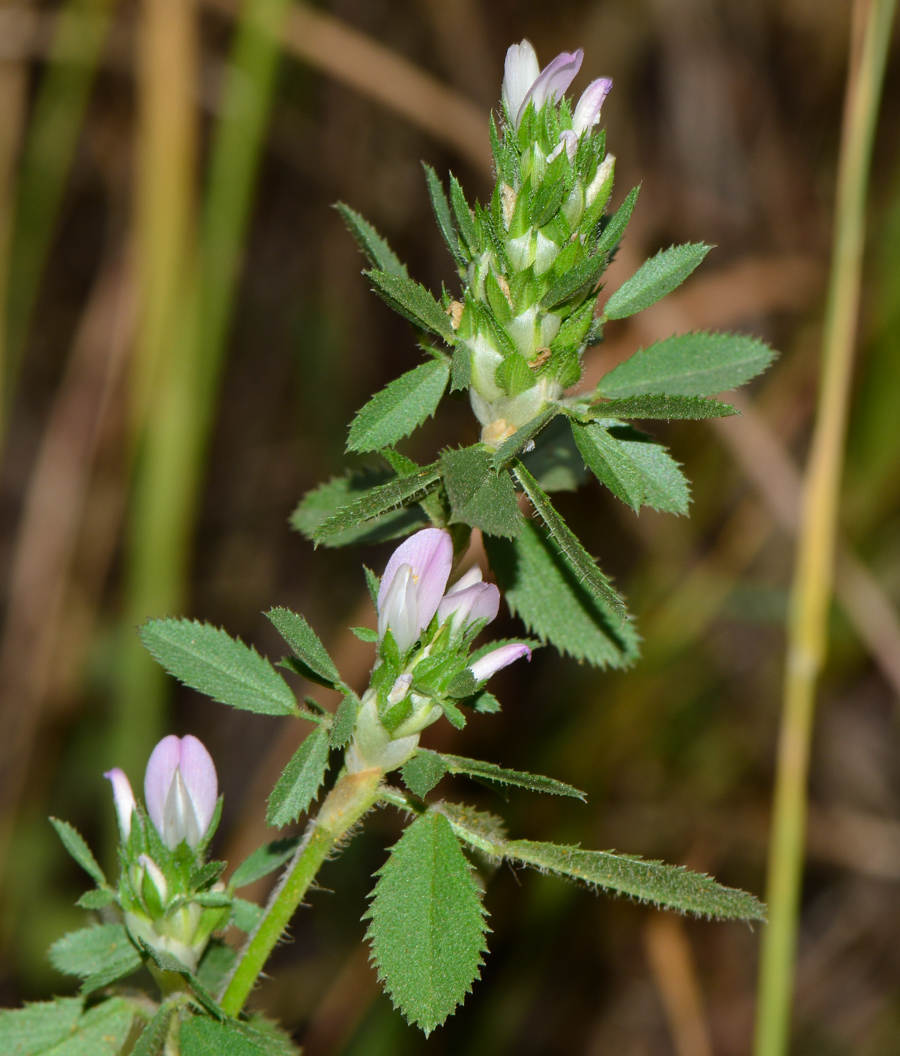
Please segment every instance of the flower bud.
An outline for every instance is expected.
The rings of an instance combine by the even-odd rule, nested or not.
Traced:
[[[207,750],[197,738],[189,735],[182,739],[172,734],[159,742],[150,757],[145,774],[145,798],[148,812],[156,829],[168,847],[174,849],[184,840],[193,850],[207,832],[215,810],[218,794],[217,777],[214,764]]]
[[[483,583],[480,569],[476,564],[450,588],[438,607],[438,618],[441,625],[450,620],[453,633],[463,633],[468,626],[480,620],[492,622],[498,614],[500,595],[498,588],[493,584]]]
[[[431,528],[417,532],[397,548],[388,563],[382,578],[377,601],[379,639],[390,629],[401,653],[407,652],[431,621],[437,611],[452,566],[453,546],[449,534],[443,530]]]
[[[131,830],[132,815],[135,808],[135,798],[128,777],[120,768],[115,768],[103,774],[112,784],[115,807],[121,836],[124,841],[129,838]]]
[[[484,682],[498,671],[524,656],[531,660],[531,649],[523,643],[511,643],[497,648],[488,653],[470,665],[470,670],[477,683]]]

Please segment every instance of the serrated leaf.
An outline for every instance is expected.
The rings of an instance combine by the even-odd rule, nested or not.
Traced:
[[[291,715],[297,711],[297,702],[291,689],[270,663],[253,649],[219,629],[208,624],[186,619],[151,619],[138,632],[142,641],[157,661],[178,680],[220,702],[240,709],[262,714]]]
[[[290,524],[312,541],[319,526],[341,510],[370,492],[373,488],[396,479],[390,471],[384,470],[363,469],[332,479],[307,493],[292,515]],[[427,517],[418,506],[393,508],[382,516],[373,518],[359,526],[331,534],[325,545],[336,547],[356,543],[377,543],[406,535],[427,523]]]
[[[171,1018],[174,1012],[172,1005],[163,1003],[157,1010],[153,1017],[141,1033],[129,1056],[161,1056],[167,1035]]]
[[[194,1016],[182,1023],[180,1034],[181,1056],[270,1056],[270,1051],[258,1040],[249,1035],[238,1021],[229,1019],[223,1022],[217,1022],[206,1017]]]
[[[687,514],[690,501],[690,488],[678,462],[674,460],[662,445],[648,440],[630,440],[620,439],[619,442],[642,477],[643,491],[642,503],[657,510],[683,515]]]
[[[541,306],[548,311],[579,295],[593,290],[608,264],[605,257],[602,253],[591,257],[574,266],[557,280],[541,300]]]
[[[592,406],[592,412],[603,418],[661,420],[697,420],[735,415],[741,413],[734,406],[715,400],[689,396],[677,395],[648,394],[639,396],[608,400]]]
[[[638,351],[603,377],[597,391],[608,397],[628,397],[654,393],[687,396],[711,396],[743,385],[768,367],[775,357],[773,350],[763,342],[745,335],[710,332],[693,332],[664,339]]]
[[[456,178],[451,175],[450,182],[450,199],[453,212],[461,245],[466,249],[472,257],[476,256],[480,249],[480,241],[478,237],[474,220],[461,186]]]
[[[765,920],[765,907],[753,896],[743,891],[723,886],[708,876],[682,867],[609,852],[585,850],[577,846],[568,846],[524,840],[508,841],[503,848],[505,857],[548,872],[578,880],[588,885],[632,897],[671,909],[724,919]]]
[[[538,775],[506,769],[489,762],[461,757],[444,753],[433,753],[423,749],[416,758],[422,758],[430,754],[435,755],[442,761],[447,771],[452,774],[464,774],[488,780],[503,785],[511,785],[547,794],[567,796],[586,801],[585,793],[561,781]]]
[[[467,259],[461,251],[455,225],[450,208],[442,183],[434,169],[430,165],[423,163],[432,208],[440,230],[449,250],[458,264],[463,265],[467,264]]]
[[[406,267],[393,252],[385,239],[376,231],[374,227],[358,213],[344,203],[340,202],[335,206],[362,251],[373,266],[390,274],[405,278],[409,275]]]
[[[407,477],[396,478],[368,491],[317,525],[310,534],[317,544],[329,541],[332,545],[343,545],[347,540],[344,535],[350,530],[359,530],[369,522],[379,518],[414,498],[424,497],[436,487],[441,475],[438,463],[434,463]]]
[[[447,386],[450,376],[449,360],[444,357],[440,360],[432,359],[397,378],[378,393],[358,412],[351,425],[347,445],[347,451],[363,452],[374,451],[391,446],[411,433],[435,413]]]
[[[236,927],[248,934],[254,931],[265,913],[264,909],[257,904],[241,898],[236,898],[233,903],[232,920]]]
[[[184,962],[169,952],[150,945],[140,939],[141,948],[160,970],[180,974],[190,985],[193,995],[204,1008],[218,1019],[225,1019],[225,1014],[212,996]]]
[[[446,773],[447,769],[441,757],[438,753],[420,750],[417,754],[407,761],[401,769],[401,775],[404,782],[412,793],[422,799],[435,787]]]
[[[604,309],[604,315],[609,319],[621,319],[634,314],[650,306],[680,285],[704,259],[711,247],[703,243],[693,244],[689,243],[662,250],[647,262],[611,296]]]
[[[630,191],[617,211],[608,221],[604,227],[598,239],[595,249],[596,255],[606,255],[612,252],[619,242],[630,219],[640,191],[640,185]]]
[[[460,345],[454,352],[451,361],[451,391],[464,391],[468,389],[471,383],[471,353],[464,345]]]
[[[92,910],[98,910],[112,904],[115,900],[115,892],[108,888],[97,888],[86,892],[77,900],[76,905],[83,909]]]
[[[275,607],[265,614],[291,648],[296,657],[317,677],[313,680],[332,688],[341,682],[340,674],[320,639],[303,616],[282,607]]]
[[[499,700],[491,693],[488,690],[484,689],[462,703],[472,707],[475,712],[486,714],[494,714],[499,713],[502,709]]]
[[[645,489],[643,475],[631,459],[619,440],[610,435],[607,430],[595,423],[580,423],[573,420],[570,425],[575,442],[586,464],[600,482],[610,489],[612,493],[637,511],[644,501]]]
[[[367,566],[363,564],[363,568],[366,580],[367,587],[373,607],[377,608],[377,600],[381,581],[380,577]]]
[[[552,405],[547,407],[501,444],[492,457],[492,467],[496,470],[506,467],[519,452],[534,440],[534,439],[562,409],[556,405]]]
[[[448,698],[444,698],[439,702],[444,715],[453,727],[458,730],[462,730],[466,725],[466,717],[457,705],[453,701]]]
[[[365,272],[374,285],[375,290],[389,306],[417,326],[439,336],[449,345],[455,345],[456,339],[449,317],[433,295],[422,285],[409,278],[375,269]]]
[[[67,851],[73,858],[91,877],[101,887],[105,887],[107,883],[104,873],[92,853],[85,840],[71,824],[67,822],[50,816],[50,821]]]
[[[140,967],[142,962],[140,954],[130,940],[123,924],[103,924],[68,933],[52,945],[49,951],[49,958],[54,967],[62,973],[86,979],[101,972],[113,972],[110,981],[129,975]]]
[[[288,862],[294,854],[300,841],[298,836],[271,841],[250,854],[236,869],[229,882],[230,888],[237,889],[246,886],[269,874]]]
[[[629,618],[626,607],[596,563],[552,505],[548,497],[522,463],[518,462],[514,467],[513,471],[539,516],[544,522],[555,544],[587,589],[624,624]]]
[[[359,699],[355,693],[349,690],[344,696],[335,713],[330,733],[330,745],[334,748],[344,748],[349,741],[354,731],[360,703]]]
[[[511,538],[518,534],[522,519],[518,508],[514,487],[507,471],[497,473],[492,467],[490,454],[479,444],[464,449],[443,451],[440,464],[451,508],[453,521],[479,528],[487,534]]]
[[[529,521],[524,521],[520,536],[512,542],[488,537],[484,540],[490,564],[502,593],[513,614],[522,619],[528,629],[545,642],[550,642],[561,652],[600,667],[627,667],[638,656],[638,638],[631,623],[622,624],[603,604],[584,589],[575,573],[545,534]]]
[[[83,1000],[79,998],[59,998],[52,1001],[28,1004],[24,1008],[12,1010],[8,1009],[0,1010],[0,1051],[7,1056],[39,1056],[74,1035],[83,1009]]]
[[[446,817],[430,812],[416,819],[404,832],[380,871],[371,906],[365,915],[371,923],[366,937],[371,941],[374,961],[388,994],[410,1023],[418,1024],[427,1035],[444,1021],[464,999],[478,975],[485,949],[485,915],[477,885]]]
[[[302,813],[306,812],[315,798],[324,780],[328,764],[329,734],[321,726],[310,733],[297,750],[282,774],[269,798],[266,818],[268,826],[281,827],[296,821]]]

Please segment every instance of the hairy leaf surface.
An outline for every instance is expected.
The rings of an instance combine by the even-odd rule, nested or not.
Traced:
[[[369,400],[356,416],[350,428],[346,450],[360,452],[376,451],[393,445],[411,433],[434,414],[446,389],[450,376],[449,361],[432,359],[397,378]]]
[[[275,827],[282,827],[298,819],[300,815],[308,810],[324,780],[328,762],[329,737],[327,731],[320,726],[309,734],[297,750],[282,774],[268,800],[267,823]]]
[[[297,658],[310,670],[315,680],[332,688],[341,681],[340,674],[320,639],[303,616],[282,607],[277,607],[270,610],[266,615],[289,645]]]
[[[650,306],[680,285],[704,259],[711,247],[702,243],[694,244],[688,243],[663,250],[642,265],[635,274],[622,285],[610,298],[604,310],[605,316],[609,319],[625,318]]]
[[[362,251],[373,266],[387,273],[404,278],[408,277],[407,268],[393,252],[385,239],[376,231],[374,227],[358,213],[344,203],[340,202],[335,206]]]
[[[447,450],[441,456],[441,466],[454,520],[480,529],[490,535],[511,538],[518,534],[522,521],[518,507],[514,487],[507,471],[495,472],[490,455],[480,444],[459,450]]]

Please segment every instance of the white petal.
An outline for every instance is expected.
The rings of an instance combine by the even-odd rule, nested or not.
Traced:
[[[510,115],[517,124],[519,111],[526,97],[541,72],[534,48],[528,40],[524,40],[519,44],[514,44],[507,50],[502,87],[502,97]]]

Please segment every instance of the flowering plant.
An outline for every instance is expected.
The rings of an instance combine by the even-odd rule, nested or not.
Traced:
[[[147,764],[142,806],[122,770],[108,771],[120,833],[118,884],[111,886],[83,838],[66,822],[53,820],[63,843],[97,885],[78,901],[102,921],[58,940],[49,953],[56,968],[83,980],[79,996],[0,1015],[0,1050],[30,1056],[51,1051],[81,1056],[97,1053],[274,1056],[297,1051],[275,1025],[242,1010],[270,955],[327,857],[337,852],[372,808],[395,806],[408,823],[377,875],[367,916],[373,961],[396,1007],[427,1034],[445,1021],[471,990],[486,950],[483,872],[505,860],[683,912],[743,920],[763,919],[763,907],[754,897],[696,873],[626,855],[508,837],[501,818],[431,794],[443,777],[464,774],[491,783],[584,800],[583,792],[559,780],[424,748],[421,733],[443,717],[460,730],[471,712],[495,713],[501,706],[486,684],[499,669],[530,656],[543,640],[595,664],[621,664],[635,657],[636,639],[621,599],[551,504],[546,491],[575,484],[581,460],[628,504],[686,512],[688,489],[677,465],[660,446],[628,423],[635,419],[724,415],[733,409],[706,397],[747,380],[772,359],[768,348],[748,338],[700,333],[660,342],[610,372],[591,396],[563,395],[579,378],[584,347],[601,336],[604,321],[636,312],[673,288],[698,265],[708,247],[682,246],[660,253],[617,291],[597,316],[598,284],[623,232],[638,192],[607,217],[615,164],[597,127],[609,80],[592,81],[573,110],[564,94],[581,64],[582,52],[561,54],[541,72],[532,46],[524,41],[507,53],[500,126],[491,124],[498,183],[488,207],[469,208],[458,182],[451,178],[449,203],[434,172],[426,170],[439,226],[459,267],[462,292],[438,301],[414,281],[375,230],[346,206],[341,210],[373,266],[368,275],[383,298],[415,324],[428,361],[373,398],[351,424],[349,448],[382,453],[391,478],[362,490],[353,474],[308,495],[294,520],[314,539],[331,544],[404,535],[380,577],[366,569],[378,630],[354,629],[376,651],[368,686],[357,696],[304,616],[279,607],[266,614],[291,650],[279,665],[342,695],[333,715],[309,696],[301,703],[274,664],[221,629],[186,619],[152,619],[139,631],[144,645],[172,676],[228,706],[313,724],[268,797],[267,822],[278,829],[310,814],[303,836],[269,841],[233,870],[207,856],[222,808],[213,761],[198,739],[165,737]],[[434,411],[448,385],[467,390],[482,431],[480,442],[418,467],[393,447]],[[499,612],[501,594],[540,639],[475,643]],[[109,989],[145,965],[159,984],[159,999]],[[235,892],[283,866],[284,874],[264,907]],[[496,585],[465,558],[472,529],[481,529]],[[520,513],[519,488],[544,525],[538,529]],[[248,935],[240,951],[223,941],[229,924]],[[568,428],[548,441],[556,417]]]

